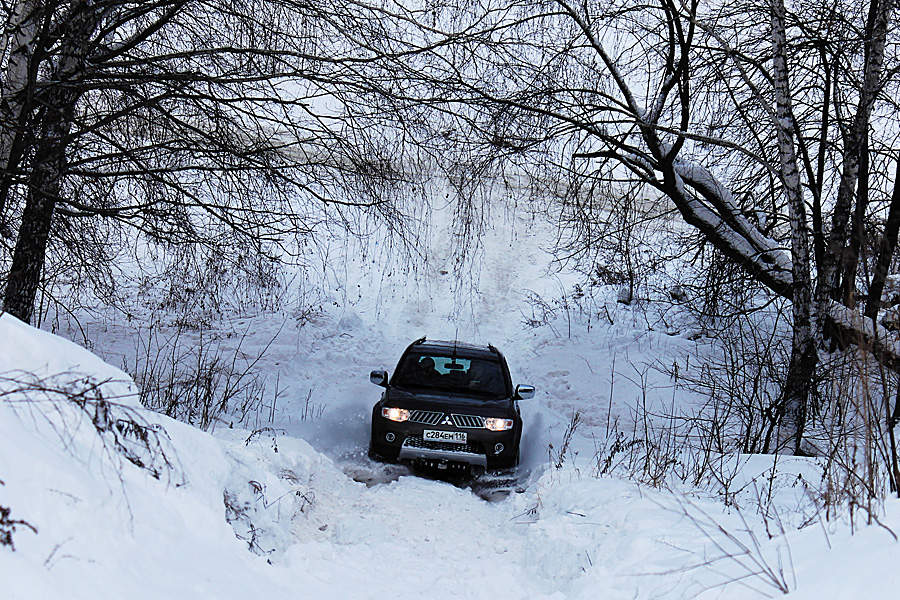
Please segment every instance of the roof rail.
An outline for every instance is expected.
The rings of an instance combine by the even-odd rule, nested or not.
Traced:
[[[409,344],[404,352],[406,352],[410,351],[413,347],[422,343],[426,340],[426,336],[422,336],[422,337],[416,340]]]

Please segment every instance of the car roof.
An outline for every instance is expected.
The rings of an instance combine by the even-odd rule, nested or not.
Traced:
[[[502,355],[496,348],[489,344],[487,345],[474,344],[455,340],[451,341],[445,340],[428,340],[421,338],[409,346],[408,351],[423,352],[431,352],[452,353],[455,346],[457,354],[467,357],[479,357],[500,358]]]

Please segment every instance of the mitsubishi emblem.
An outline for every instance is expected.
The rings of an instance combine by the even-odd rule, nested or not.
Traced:
[[[453,425],[453,423],[450,416],[449,415],[445,415],[445,417],[441,424],[444,425]]]

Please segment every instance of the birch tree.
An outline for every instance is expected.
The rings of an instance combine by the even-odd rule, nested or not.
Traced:
[[[20,120],[23,116],[29,77],[29,69],[37,28],[38,2],[22,0],[13,4],[8,14],[0,43],[0,54],[6,61],[6,67],[0,92],[0,166],[18,162],[18,157],[10,157],[18,137],[20,140],[24,132]],[[6,225],[6,213],[8,181],[8,170],[3,168],[0,182],[0,237],[12,237]]]
[[[812,326],[812,291],[810,267],[809,237],[805,205],[793,135],[796,128],[793,115],[788,65],[788,46],[784,0],[772,0],[771,7],[772,49],[773,65],[772,72],[775,97],[774,126],[777,142],[780,172],[788,206],[791,245],[793,334],[791,356],[784,396],[785,424],[793,436],[795,452],[799,453],[810,394],[810,387],[814,377],[817,358]]]

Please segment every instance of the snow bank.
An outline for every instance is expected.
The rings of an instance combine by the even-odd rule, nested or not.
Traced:
[[[106,363],[86,349],[60,337],[30,326],[7,313],[0,313],[0,346],[3,350],[0,354],[0,391],[11,391],[21,386],[16,382],[51,380],[62,386],[87,376],[100,385],[106,397],[115,399],[117,403],[137,407],[137,389],[129,376],[122,371]]]
[[[123,373],[77,345],[26,325],[8,315],[0,316],[0,370],[7,378],[3,390],[9,392],[20,382],[35,381],[25,371],[52,385],[77,390],[87,380],[104,383],[100,389],[118,404],[111,409],[114,418],[142,419],[167,442],[172,466],[157,479],[122,456],[113,443],[112,430],[99,434],[89,414],[62,398],[29,392],[6,395],[0,407],[0,505],[10,507],[12,518],[25,520],[37,529],[37,535],[20,526],[13,536],[15,551],[0,547],[0,596],[12,600],[44,598],[117,598],[246,597],[261,593],[284,598],[288,590],[263,574],[264,560],[248,552],[226,521],[222,495],[233,468],[217,440],[194,429],[136,407],[133,382]]]

